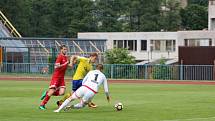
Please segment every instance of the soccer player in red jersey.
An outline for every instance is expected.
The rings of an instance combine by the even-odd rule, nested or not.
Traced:
[[[43,93],[41,97],[42,102],[41,103],[39,109],[44,110],[46,109],[45,106],[49,100],[52,95],[57,96],[59,96],[64,95],[65,91],[65,86],[64,77],[67,67],[67,65],[71,66],[72,68],[72,64],[68,64],[69,63],[68,59],[66,55],[67,51],[67,47],[64,45],[63,44],[60,48],[60,53],[57,58],[54,66],[55,70],[54,68],[54,73],[53,73],[51,82],[49,88],[49,90]]]

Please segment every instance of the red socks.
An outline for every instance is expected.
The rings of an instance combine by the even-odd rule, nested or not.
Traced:
[[[47,92],[46,95],[43,101],[42,101],[40,105],[46,105],[50,98],[51,97],[47,95]],[[54,96],[59,96],[59,90],[58,90],[54,92],[53,95]]]
[[[43,101],[42,101],[40,105],[43,105],[47,104],[48,100],[49,101],[50,98],[51,97],[46,94],[46,96]]]

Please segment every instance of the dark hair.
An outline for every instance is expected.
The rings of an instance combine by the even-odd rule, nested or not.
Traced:
[[[98,57],[98,54],[96,53],[92,53],[91,52],[90,57],[94,56],[93,57],[95,56]]]
[[[101,70],[103,70],[103,64],[97,64],[96,67],[96,69]]]
[[[62,45],[61,44],[60,49],[67,48],[66,45]]]

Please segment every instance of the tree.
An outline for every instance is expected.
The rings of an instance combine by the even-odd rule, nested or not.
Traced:
[[[107,60],[105,60],[107,64],[134,64],[135,62],[135,57],[131,55],[130,55],[128,50],[123,48],[114,48],[105,52],[105,59]]]
[[[207,8],[199,5],[194,4],[189,6],[184,9],[182,9],[180,13],[182,18],[182,22],[181,24],[184,29],[189,30],[201,30],[205,28],[207,28],[208,22],[208,15]]]
[[[181,21],[180,12],[181,9],[180,4],[178,0],[164,0],[166,1],[162,3],[165,5],[163,5],[161,9],[162,9],[161,12],[162,17],[161,18],[161,25],[163,30],[168,31],[175,31],[179,30]]]
[[[159,30],[173,31],[177,30],[181,26],[187,29],[202,29],[207,27],[207,9],[206,5],[208,1],[206,0],[189,0],[188,7],[184,9],[179,12],[180,8],[181,10],[178,0],[1,0],[0,2],[1,10],[8,18],[18,31],[25,37],[77,37],[78,32],[127,32],[152,31],[161,31]],[[164,5],[167,11],[161,10]]]
[[[68,31],[70,36],[75,37],[76,37],[78,32],[93,32],[97,31],[96,21],[95,19],[94,12],[96,11],[95,4],[93,1],[87,0],[73,0],[73,7],[71,3],[71,9],[69,15],[70,13],[70,19],[71,19],[69,24]]]
[[[160,16],[161,18],[160,11],[160,7],[162,2],[159,0],[131,0],[133,1],[129,1],[126,3],[127,8],[125,12],[127,19],[128,17],[127,22],[129,24],[124,24],[127,26],[129,25],[129,27],[124,27],[129,31],[139,32],[140,31],[160,31],[161,28],[160,23]]]
[[[54,27],[51,23],[51,13],[52,11],[51,6],[51,2],[48,0],[30,0],[32,1],[28,3],[31,5],[29,5],[31,9],[29,10],[30,14],[28,21],[28,24],[29,22],[31,26],[28,29],[30,30],[25,32],[29,34],[26,36],[37,37],[57,37],[54,32]]]
[[[208,5],[208,0],[188,0],[188,5],[195,4],[202,6],[203,6],[207,7]]]
[[[75,6],[77,6],[77,2],[73,0],[51,0],[51,4],[50,6],[52,11],[50,17],[50,22],[53,27],[53,32],[55,37],[74,37],[74,35],[68,32],[70,31],[69,28],[71,22],[73,18],[73,16],[72,16],[74,12],[80,12],[76,10],[75,11]]]
[[[30,7],[28,3],[29,3],[28,0],[11,0],[13,1],[5,0],[1,0],[0,3],[1,8],[0,9],[9,20],[12,24],[17,30],[20,34],[24,36],[27,35],[29,29],[27,28],[30,28],[30,24],[28,20],[28,19],[30,15]]]
[[[122,0],[96,0],[95,5],[96,9],[96,13],[94,13],[94,15],[98,29],[98,31],[103,32],[115,32],[122,31],[122,24],[120,20],[121,14],[121,8],[123,7],[121,3],[122,3]]]
[[[138,31],[160,31],[162,29],[161,26],[161,13],[160,15],[161,11],[160,9],[162,1],[160,0],[144,0],[144,4],[139,4],[141,5],[140,8],[141,9],[140,16],[140,30]]]

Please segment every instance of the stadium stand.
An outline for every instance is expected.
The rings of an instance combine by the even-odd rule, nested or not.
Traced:
[[[97,52],[99,55],[99,62],[103,62],[103,54],[106,49],[106,40],[99,39],[99,40],[84,39],[64,38],[23,38],[19,33],[13,26],[2,12],[0,10],[0,46],[5,49],[3,49],[3,62],[16,63],[50,63],[50,56],[52,59],[52,57],[57,55],[59,51],[59,47],[63,44],[67,46],[68,48],[68,55],[78,54],[79,55],[86,56],[90,53]],[[18,57],[14,55],[19,55]],[[10,58],[10,60],[7,59]]]
[[[0,13],[0,22],[1,20],[0,24],[3,25],[0,31],[3,31],[0,33],[4,32],[4,34],[1,36],[0,37],[22,37],[20,34],[11,23],[2,12],[1,10]],[[8,33],[6,35],[5,31],[6,32]]]
[[[50,65],[54,62],[57,55],[59,51],[59,47],[61,44],[65,44],[68,48],[68,55],[76,55],[87,56],[91,53],[95,52],[98,53],[99,57],[98,62],[100,63],[104,61],[104,52],[106,49],[106,40],[93,40],[85,39],[85,40],[66,38],[15,38],[9,37],[11,38],[0,38],[0,46],[2,42],[7,42],[6,44],[1,45],[5,45],[3,49],[3,65],[2,72],[26,72],[24,73],[33,72],[41,72],[45,68],[49,67],[49,71],[51,69]],[[23,43],[18,45],[12,46],[8,46],[10,45],[14,43],[11,43],[8,45],[8,42],[13,42],[14,41],[18,41]]]
[[[1,37],[3,38],[0,38],[0,45],[4,47],[6,52],[22,52],[22,55],[25,56],[21,62],[30,63],[49,63],[49,57],[55,56],[58,54],[60,45],[65,44],[68,48],[68,55],[75,55],[73,54],[84,56],[90,55],[88,54],[91,53],[95,52],[99,54],[99,62],[103,62],[103,54],[106,49],[106,40],[98,40],[80,39],[60,38],[12,38],[14,37],[5,38]],[[16,61],[13,61],[15,58],[10,61],[14,63]],[[29,55],[30,57],[27,56]]]
[[[10,22],[4,15],[0,10],[0,37],[2,38],[7,37],[5,38],[9,37],[7,38],[14,37],[21,37],[21,36],[18,32],[13,26]],[[9,41],[5,40],[1,40],[0,42],[0,46],[3,47],[15,47],[13,48],[9,48],[5,49],[5,52],[9,53],[13,53],[14,51],[14,53],[27,52],[27,49],[25,48],[15,48],[18,47],[26,47],[23,43],[22,41],[18,40],[11,40]]]
[[[12,36],[6,27],[3,25],[2,21],[0,21],[0,37],[11,37]]]

